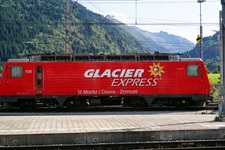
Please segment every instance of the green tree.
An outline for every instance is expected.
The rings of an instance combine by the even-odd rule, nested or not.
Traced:
[[[215,74],[219,73],[219,69],[217,68],[216,67],[213,71],[214,75]]]

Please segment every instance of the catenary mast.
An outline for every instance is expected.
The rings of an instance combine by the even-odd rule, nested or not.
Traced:
[[[66,40],[65,38],[66,42],[66,53],[70,53],[70,1],[72,0],[66,0]]]
[[[221,38],[220,45],[221,45],[220,52],[220,57],[221,61],[220,68],[220,76],[221,82],[220,80],[219,95],[219,120],[221,121],[225,121],[225,117],[224,119],[225,113],[225,0],[221,0],[222,10],[221,12],[220,10],[220,34]]]

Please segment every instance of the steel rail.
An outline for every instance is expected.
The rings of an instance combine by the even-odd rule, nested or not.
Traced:
[[[80,149],[84,149],[89,150],[96,149],[100,150],[107,149],[134,149],[148,149],[150,148],[151,150],[158,149],[171,149],[175,150],[179,149],[180,150],[184,149],[187,150],[191,149],[189,150],[216,149],[225,149],[225,140],[199,140],[193,141],[195,140],[191,140],[187,141],[157,141],[147,142],[141,143],[142,142],[127,143],[111,143],[107,144],[107,143],[83,145],[81,144],[77,144],[71,145],[73,144],[63,145],[46,145],[22,146],[4,147],[0,147],[0,149],[2,148],[12,150],[10,149],[17,150],[21,150],[25,149],[30,150],[46,150],[44,149],[53,150],[65,150]]]

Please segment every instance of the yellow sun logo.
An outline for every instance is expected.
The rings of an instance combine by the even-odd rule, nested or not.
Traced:
[[[166,73],[163,71],[164,66],[160,66],[160,63],[156,64],[154,62],[152,66],[149,66],[150,70],[147,71],[151,73],[150,76],[154,75],[154,77],[160,76],[161,78],[162,73]]]

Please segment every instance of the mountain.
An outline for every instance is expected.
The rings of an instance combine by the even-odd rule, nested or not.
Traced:
[[[153,53],[156,51],[165,52],[163,53],[168,53],[175,52],[164,47],[159,44],[156,44],[158,43],[154,41],[150,38],[146,36],[146,35],[139,31],[142,31],[136,27],[123,26],[124,31],[125,30],[133,36],[143,45],[148,48],[149,48],[150,52]]]
[[[165,52],[162,48],[162,50],[158,47],[156,46],[159,46],[169,51],[170,52],[178,52],[182,53],[186,51],[191,50],[194,46],[194,44],[188,40],[182,37],[171,34],[166,33],[168,32],[161,31],[158,33],[154,33],[143,30],[140,29],[136,27],[131,27],[135,30],[141,33],[146,37],[152,40],[150,41],[149,42],[149,46],[152,49],[156,48],[157,49],[160,51]],[[140,42],[142,43],[141,40]]]
[[[6,61],[10,58],[20,58],[29,53],[47,53],[51,52],[60,53],[65,53],[65,44],[66,26],[65,22],[66,14],[66,2],[61,0],[0,0],[0,64]],[[71,1],[71,17],[70,21],[71,27],[70,35],[71,53],[114,53],[137,52],[149,52],[149,49],[140,44],[135,38],[121,28],[120,26],[114,25],[112,21],[101,15],[91,12],[81,5]]]
[[[125,25],[121,22],[117,20],[114,16],[106,16],[115,23],[122,24],[121,27],[122,28],[132,35],[143,45],[149,48],[152,53],[154,53],[154,51],[158,51],[167,53],[171,53],[178,52],[182,53],[186,51],[190,50],[195,46],[193,43],[186,39],[182,37],[167,33],[162,31],[158,33],[154,33],[143,30],[134,26],[129,26]]]

